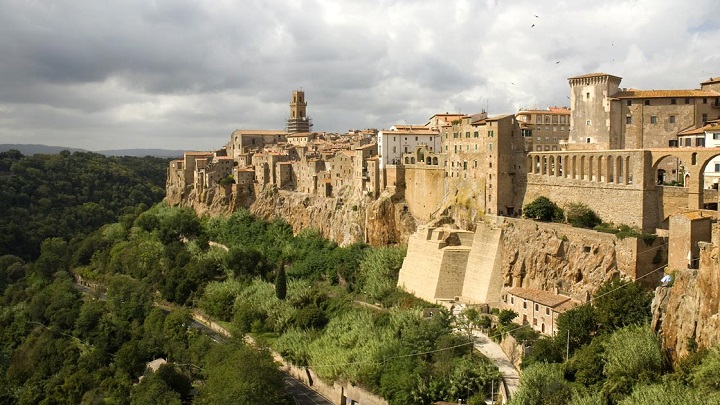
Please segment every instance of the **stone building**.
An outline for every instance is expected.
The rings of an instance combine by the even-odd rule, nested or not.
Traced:
[[[720,148],[720,119],[708,121],[704,126],[691,128],[678,133],[677,146],[681,148],[701,147],[712,148]],[[705,166],[704,173],[704,184],[705,188],[718,189],[718,184],[720,180],[720,156],[714,158]]]
[[[255,151],[259,151],[268,146],[273,146],[279,143],[287,141],[285,132],[277,130],[236,130],[231,134],[231,138],[225,147],[227,155],[239,160],[245,154]]]
[[[536,331],[547,335],[554,336],[557,331],[557,320],[558,316],[580,303],[570,297],[546,291],[519,287],[513,287],[507,289],[503,299],[506,308],[515,311],[519,315],[513,321],[522,325],[529,325]]]
[[[521,134],[525,141],[525,151],[553,151],[560,150],[562,145],[566,144],[568,140],[570,129],[570,118],[571,112],[569,108],[565,107],[549,107],[545,110],[522,110],[515,114],[520,127]]]
[[[422,129],[410,130],[390,130],[378,131],[378,155],[380,159],[380,168],[383,169],[388,165],[394,165],[401,164],[401,156],[405,153],[411,153],[417,145],[427,145],[430,150],[435,151],[439,151],[441,146],[440,136],[437,130]]]
[[[720,79],[711,79],[702,83],[700,89],[686,90],[643,90],[619,88],[622,78],[604,73],[593,73],[568,79],[571,89],[571,129],[568,145],[569,150],[593,149],[600,150],[658,148],[672,146],[671,141],[675,141],[678,132],[691,127],[701,126],[709,120],[720,117]]]

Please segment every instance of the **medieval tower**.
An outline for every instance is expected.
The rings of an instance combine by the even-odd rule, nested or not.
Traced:
[[[571,89],[571,108],[573,112],[571,116],[568,149],[574,150],[583,149],[617,149],[622,148],[622,142],[618,123],[612,123],[611,104],[610,97],[618,91],[621,78],[616,76],[603,73],[595,73],[586,75],[568,78]]]
[[[294,90],[292,100],[290,104],[290,115],[287,121],[286,129],[288,134],[309,132],[312,125],[310,119],[306,113],[307,103],[304,98],[304,91],[300,90]]]

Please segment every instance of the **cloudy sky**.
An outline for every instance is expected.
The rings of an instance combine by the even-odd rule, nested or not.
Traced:
[[[354,128],[387,128],[395,123],[424,124],[432,114],[448,112],[476,113],[485,108],[493,115],[569,103],[567,77],[601,71],[623,77],[622,86],[644,89],[696,89],[701,81],[720,74],[720,3],[716,0],[511,1],[473,0],[380,0],[355,1],[317,0],[0,0],[0,143],[47,144],[90,149],[149,148],[210,150],[224,145],[233,129],[283,129],[292,89],[304,89],[315,130],[341,132]]]

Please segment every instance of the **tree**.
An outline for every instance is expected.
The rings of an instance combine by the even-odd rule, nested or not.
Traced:
[[[540,196],[530,203],[526,204],[523,209],[523,213],[526,218],[530,218],[542,221],[562,221],[563,217],[563,210],[545,196]]]
[[[639,326],[631,325],[618,330],[611,334],[605,343],[604,360],[604,374],[608,377],[603,386],[603,393],[615,403],[631,392],[633,385],[653,383],[658,380],[664,365],[664,357],[659,340],[653,331],[647,326]]]
[[[203,373],[206,378],[206,384],[201,389],[198,403],[209,404],[266,405],[288,405],[292,403],[285,392],[282,373],[274,362],[272,357],[268,351],[257,348],[247,346],[241,341],[233,340],[224,345],[216,345],[210,351],[206,359]]]
[[[650,305],[653,295],[636,282],[627,282],[617,277],[603,284],[593,296],[594,313],[598,324],[598,330],[603,333],[608,333],[626,326],[643,324],[650,319]]]
[[[284,266],[280,266],[280,268],[278,269],[275,281],[275,289],[276,297],[281,300],[285,300],[287,293],[287,283],[285,270]]]
[[[594,309],[591,305],[585,304],[571,309],[559,315],[557,321],[558,328],[557,337],[563,342],[563,346],[569,347],[570,354],[580,347],[590,342],[593,338],[597,330],[597,323]],[[568,346],[568,335],[570,340]]]
[[[536,363],[524,370],[522,375],[520,388],[510,402],[511,405],[565,405],[570,399],[572,395],[572,391],[563,378],[562,366],[557,364]]]
[[[518,316],[518,313],[512,310],[506,309],[502,309],[504,310],[501,310],[498,316],[498,320],[501,325],[505,326],[509,325],[512,321],[514,319]]]

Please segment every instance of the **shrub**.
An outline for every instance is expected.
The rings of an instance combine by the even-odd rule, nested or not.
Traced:
[[[540,196],[530,203],[526,204],[523,209],[524,215],[526,218],[530,218],[542,221],[561,221],[564,216],[563,210],[546,197]]]
[[[603,222],[596,213],[586,205],[581,203],[570,203],[566,208],[565,213],[567,222],[574,227],[586,228],[591,229]]]

